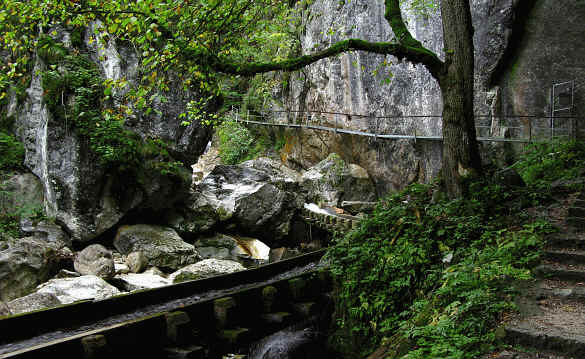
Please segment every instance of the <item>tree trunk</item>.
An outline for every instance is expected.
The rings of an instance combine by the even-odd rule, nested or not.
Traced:
[[[445,183],[447,193],[450,198],[460,197],[464,191],[464,179],[481,174],[481,163],[475,129],[473,102],[474,78],[474,62],[473,31],[469,0],[441,0],[441,6],[444,41],[446,56],[446,71],[440,76],[439,80],[443,101],[443,158],[442,177]]]

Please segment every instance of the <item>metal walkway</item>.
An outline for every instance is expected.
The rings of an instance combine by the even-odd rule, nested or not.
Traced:
[[[364,131],[347,129],[339,126],[338,116],[343,116],[350,120],[354,118],[364,118],[375,122],[375,129],[379,128],[379,119],[396,119],[417,118],[443,120],[441,116],[428,116],[424,115],[410,116],[376,116],[318,111],[271,111],[256,115],[248,113],[241,119],[236,112],[234,117],[237,122],[248,124],[298,129],[325,131],[341,134],[364,136],[376,139],[398,139],[443,141],[443,135],[417,135],[416,129],[410,134],[404,134]],[[528,122],[528,126],[503,126],[509,130],[514,130],[522,135],[514,137],[480,136],[479,134],[486,131],[491,133],[491,126],[476,125],[478,134],[477,140],[484,142],[500,142],[527,143],[541,141],[550,141],[554,137],[550,127],[543,127],[533,126],[533,122],[550,122],[551,118],[563,120],[576,124],[575,117],[519,116],[508,116],[498,118],[504,120],[514,119],[517,123],[519,119]],[[274,121],[274,114],[295,115],[297,123]],[[334,127],[331,127],[332,123],[323,120],[322,115],[335,116]],[[554,138],[573,136],[568,126],[564,135],[555,135]],[[482,115],[475,118],[493,121],[492,117]],[[535,136],[538,132],[548,134],[543,136]],[[557,132],[562,129],[556,128]]]

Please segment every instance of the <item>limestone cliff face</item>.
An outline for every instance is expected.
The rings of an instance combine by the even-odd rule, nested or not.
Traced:
[[[515,0],[472,0],[472,7],[475,32],[474,39],[476,51],[476,114],[499,116],[502,102],[510,103],[509,114],[546,114],[550,85],[554,79],[562,80],[576,78],[583,82],[582,43],[584,27],[578,21],[585,16],[584,6],[575,2],[567,4],[552,0],[519,1]],[[394,58],[360,52],[354,52],[318,62],[294,75],[289,88],[279,89],[280,106],[286,109],[338,112],[365,115],[352,117],[327,115],[320,119],[333,124],[336,120],[345,127],[372,131],[376,128],[384,132],[424,135],[437,135],[441,133],[441,121],[437,117],[373,119],[377,116],[441,115],[442,103],[438,86],[423,66],[406,63],[397,64]],[[369,140],[355,136],[336,135],[304,131],[299,138],[292,134],[285,149],[288,163],[307,168],[333,152],[337,152],[348,162],[356,163],[367,169],[376,182],[379,194],[399,189],[414,181],[427,182],[438,173],[441,163],[441,146],[440,142],[401,140]],[[384,17],[384,2],[373,0],[349,1],[321,0],[311,6],[301,44],[305,54],[345,38],[355,37],[375,41],[390,41],[394,36]],[[442,56],[442,26],[438,9],[428,17],[417,14],[403,5],[403,14],[414,37],[422,41],[425,46]],[[478,120],[482,125],[499,127],[518,123],[492,123],[490,116]],[[393,75],[391,83],[383,83],[388,73],[381,65],[385,62],[392,63],[389,69]]]
[[[47,215],[54,218],[76,241],[88,241],[100,235],[113,226],[131,210],[139,208],[159,210],[169,207],[189,191],[191,174],[185,168],[185,176],[171,175],[159,172],[137,174],[140,178],[130,178],[125,174],[115,173],[106,169],[92,150],[87,141],[74,130],[56,120],[47,105],[41,74],[47,67],[41,58],[37,58],[30,85],[26,92],[26,98],[19,103],[12,102],[8,114],[14,117],[16,131],[25,145],[25,164],[42,182],[45,194],[45,204]],[[143,138],[155,138],[165,141],[173,158],[189,165],[193,163],[203,151],[210,138],[210,131],[196,122],[187,127],[181,126],[177,115],[184,111],[185,105],[194,94],[184,92],[177,82],[165,96],[169,102],[153,104],[155,110],[149,115],[137,112],[125,121],[128,128]],[[141,76],[138,66],[138,56],[129,48],[110,40],[103,46],[90,37],[100,25],[94,22],[88,29],[81,49],[76,49],[90,58],[101,71],[102,78],[112,80],[128,79],[131,83]],[[57,41],[71,49],[70,35],[62,29],[58,29]],[[112,106],[116,106],[121,100],[123,88],[113,92]]]

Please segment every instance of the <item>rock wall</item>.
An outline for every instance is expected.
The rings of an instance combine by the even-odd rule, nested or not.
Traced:
[[[56,120],[47,105],[41,74],[48,67],[38,55],[30,84],[26,92],[26,98],[19,103],[12,102],[7,114],[15,117],[15,129],[25,145],[25,165],[41,180],[44,190],[46,215],[54,218],[76,241],[89,241],[112,227],[132,209],[141,208],[159,210],[170,207],[187,195],[190,187],[191,173],[187,166],[195,162],[204,149],[211,136],[210,130],[195,121],[189,126],[181,126],[178,114],[184,111],[186,103],[198,94],[183,91],[180,81],[172,83],[168,92],[163,94],[169,101],[153,103],[153,112],[149,114],[136,111],[126,119],[126,128],[131,130],[143,139],[159,139],[168,144],[168,150],[173,159],[184,162],[185,169],[173,174],[157,171],[130,174],[106,168],[90,147],[89,142],[74,130]],[[104,80],[128,80],[131,87],[141,76],[138,57],[132,49],[112,39],[104,43],[98,40],[105,35],[99,32],[101,27],[99,22],[93,22],[86,31],[81,48],[73,48],[70,35],[65,29],[56,29],[55,40],[71,51],[87,56],[96,64]],[[111,105],[113,109],[119,105],[128,86],[113,91]]]
[[[476,51],[476,112],[479,124],[494,128],[494,135],[504,135],[501,126],[517,126],[518,122],[502,120],[501,114],[548,114],[550,86],[554,79],[562,80],[577,79],[582,89],[584,70],[582,41],[584,28],[579,21],[585,14],[583,2],[567,4],[552,0],[472,0],[472,9],[475,31],[474,39]],[[293,75],[289,86],[275,91],[278,109],[324,111],[357,114],[366,116],[322,116],[321,120],[332,124],[336,121],[345,127],[371,131],[376,128],[387,133],[437,135],[441,133],[441,120],[435,117],[400,117],[418,115],[441,115],[442,103],[438,86],[423,66],[406,63],[397,64],[395,58],[361,52],[354,52],[318,62]],[[379,194],[399,189],[412,182],[428,182],[440,171],[441,145],[438,141],[386,140],[375,141],[353,136],[294,131],[290,133],[285,148],[287,162],[306,169],[333,152],[339,153],[346,161],[359,164],[375,179]],[[343,39],[353,37],[374,41],[389,41],[394,37],[385,19],[383,2],[371,0],[353,1],[322,0],[311,5],[305,32],[301,36],[302,52],[307,53]],[[431,16],[419,15],[404,5],[403,15],[413,36],[442,56],[442,28],[439,11],[431,11]],[[374,116],[397,116],[397,118],[374,120]],[[388,70],[392,73],[391,83],[384,83]],[[575,100],[583,102],[581,89]],[[501,103],[510,104],[503,113]],[[390,67],[381,66],[390,62]]]

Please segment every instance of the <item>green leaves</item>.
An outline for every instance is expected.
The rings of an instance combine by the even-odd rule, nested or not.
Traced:
[[[467,198],[431,202],[432,186],[415,184],[408,187],[402,192],[383,199],[371,215],[361,221],[360,227],[344,235],[338,235],[328,253],[332,273],[337,282],[336,305],[340,318],[337,332],[332,339],[340,350],[345,349],[350,357],[366,356],[385,337],[400,343],[397,337],[407,338],[411,344],[400,358],[465,358],[478,357],[496,345],[494,330],[503,312],[512,311],[510,281],[530,278],[530,268],[538,262],[543,234],[550,232],[551,226],[545,222],[537,221],[519,227],[520,219],[506,220],[511,210],[501,206],[516,194],[506,192],[501,186],[487,181],[471,183]],[[505,227],[509,220],[515,227]]]

